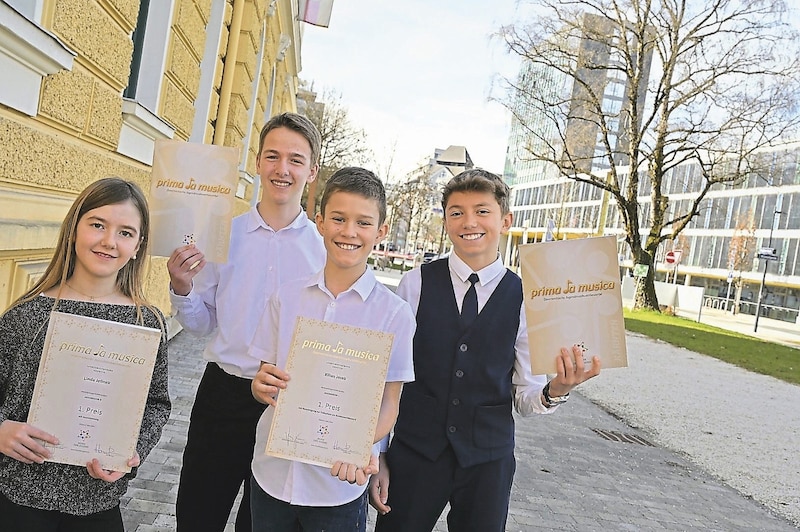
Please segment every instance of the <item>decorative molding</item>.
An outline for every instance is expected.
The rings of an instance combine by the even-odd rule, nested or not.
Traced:
[[[125,155],[148,165],[152,165],[154,144],[155,140],[161,138],[173,138],[176,130],[171,125],[137,102],[127,98],[123,98],[122,109],[123,124],[120,133],[119,144],[117,148],[118,153]]]
[[[65,46],[59,39],[19,13],[4,2],[0,2],[0,70],[3,74],[4,82],[0,84],[0,103],[30,116],[37,116],[42,82],[43,77],[64,70],[71,70],[76,53]]]

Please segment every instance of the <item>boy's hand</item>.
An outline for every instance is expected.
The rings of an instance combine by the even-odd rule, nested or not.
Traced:
[[[331,475],[339,478],[339,480],[344,481],[361,486],[365,485],[369,479],[370,475],[378,473],[379,469],[378,458],[371,454],[369,464],[363,468],[359,467],[354,464],[338,461],[332,466],[330,471]]]
[[[368,487],[370,504],[377,510],[379,514],[384,515],[391,511],[391,507],[387,505],[389,485],[389,471],[385,456],[385,453],[381,453],[379,459],[379,471],[370,478],[369,489]]]
[[[281,370],[274,365],[262,361],[259,369],[251,384],[251,391],[254,398],[258,401],[267,405],[276,406],[276,397],[279,390],[285,389],[290,378],[289,374]]]
[[[571,350],[562,347],[561,352],[556,361],[557,369],[557,374],[550,382],[550,395],[554,397],[566,395],[575,387],[581,383],[599,374],[601,369],[601,363],[599,357],[596,356],[592,358],[592,364],[590,368],[585,368],[583,357],[583,352],[580,346],[574,345]]]
[[[41,441],[56,445],[60,442],[56,437],[29,424],[5,419],[0,425],[0,453],[26,464],[36,463],[40,464],[44,462],[46,458],[50,458],[52,453],[38,441]]]
[[[202,270],[206,263],[204,255],[193,243],[189,245],[180,247],[174,250],[167,262],[167,266],[170,279],[170,284],[174,293],[181,296],[187,296],[191,290],[193,277]]]
[[[96,458],[86,464],[89,475],[93,478],[105,481],[111,483],[117,481],[127,473],[120,471],[109,470],[103,469],[98,459]],[[140,464],[140,458],[137,451],[134,456],[126,462],[129,467],[138,467]]]

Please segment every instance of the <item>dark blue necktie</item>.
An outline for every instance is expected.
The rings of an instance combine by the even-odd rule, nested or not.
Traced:
[[[471,325],[478,315],[478,304],[475,284],[480,279],[476,273],[472,273],[467,279],[471,283],[465,295],[462,303],[461,316],[462,327],[467,328]]]

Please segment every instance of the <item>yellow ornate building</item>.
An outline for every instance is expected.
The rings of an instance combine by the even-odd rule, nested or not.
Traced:
[[[160,137],[240,147],[238,213],[246,210],[257,189],[255,162],[259,129],[272,114],[296,110],[302,28],[297,20],[297,0],[0,0],[0,237],[0,313],[39,277],[50,259],[62,219],[76,194],[92,181],[111,174],[135,181],[149,192],[153,142]],[[169,314],[165,258],[151,258],[147,297]]]

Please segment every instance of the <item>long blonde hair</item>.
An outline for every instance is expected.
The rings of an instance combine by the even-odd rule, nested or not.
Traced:
[[[94,182],[85,188],[74,201],[62,223],[54,254],[44,274],[34,286],[15,301],[11,307],[30,301],[42,293],[56,286],[62,285],[72,276],[75,266],[76,254],[74,245],[78,222],[88,211],[108,205],[112,205],[130,201],[137,209],[141,218],[140,234],[141,238],[140,245],[135,257],[130,259],[117,274],[116,285],[120,292],[131,299],[136,307],[138,323],[143,323],[141,307],[149,308],[158,319],[159,314],[145,299],[143,289],[143,281],[145,273],[145,263],[148,251],[150,223],[149,208],[143,192],[136,183],[117,177],[107,177]],[[57,296],[55,305],[59,304]]]

